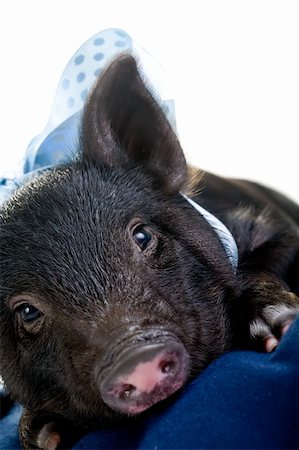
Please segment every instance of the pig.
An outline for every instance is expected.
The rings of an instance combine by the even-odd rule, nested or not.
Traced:
[[[224,178],[187,166],[179,141],[156,98],[146,86],[135,59],[130,54],[123,54],[113,61],[100,76],[87,101],[82,118],[77,158],[72,162],[46,171],[28,181],[13,194],[1,210],[1,236],[0,345],[1,373],[11,398],[24,406],[19,429],[23,449],[54,450],[58,447],[70,448],[79,435],[89,430],[127,420],[171,396],[221,354],[234,348],[273,352],[299,311],[299,207],[279,193],[253,182]]]

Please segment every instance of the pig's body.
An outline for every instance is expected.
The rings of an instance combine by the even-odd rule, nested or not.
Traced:
[[[100,426],[112,420],[141,412],[172,394],[216,357],[233,346],[273,348],[297,312],[299,244],[298,231],[298,207],[288,200],[269,190],[250,183],[223,179],[207,174],[203,177],[187,169],[179,143],[158,105],[144,86],[132,57],[123,56],[111,65],[101,78],[87,104],[82,124],[81,159],[69,165],[50,171],[18,190],[2,211],[1,253],[1,371],[11,395],[25,407],[20,430],[24,447],[54,449],[61,441],[67,447],[78,431]],[[215,230],[180,193],[190,191],[189,196],[220,218],[230,230],[237,242],[239,263],[236,273]]]

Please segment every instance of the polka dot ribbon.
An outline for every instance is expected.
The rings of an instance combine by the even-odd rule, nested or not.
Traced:
[[[54,166],[70,162],[76,157],[78,146],[78,135],[81,116],[85,101],[91,88],[105,66],[119,53],[127,51],[132,52],[140,58],[143,64],[142,57],[149,63],[149,67],[157,66],[156,62],[140,47],[136,44],[126,32],[119,29],[111,28],[99,32],[86,41],[76,52],[69,61],[61,77],[57,87],[49,120],[43,132],[34,138],[30,143],[25,153],[23,169],[23,174],[19,176],[19,170],[15,170],[18,176],[9,178],[0,176],[0,204],[6,201],[15,189],[24,183],[27,179],[38,175],[41,171],[46,170]],[[176,130],[174,107],[174,100],[160,100],[162,107],[172,126]],[[153,84],[153,93],[158,96]]]
[[[49,166],[53,166],[68,162],[74,158],[77,147],[79,123],[83,107],[89,91],[104,67],[120,52],[132,50],[132,40],[128,34],[118,29],[107,29],[94,35],[79,48],[69,61],[62,75],[57,88],[52,109],[48,123],[42,133],[31,141],[26,152],[24,174]]]

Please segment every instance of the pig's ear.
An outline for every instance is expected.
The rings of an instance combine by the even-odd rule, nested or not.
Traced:
[[[163,112],[158,104],[146,87],[138,71],[135,59],[129,55],[122,55],[110,65],[102,75],[96,85],[85,108],[82,124],[82,139],[83,157],[95,164],[112,167],[132,165],[138,165],[158,176],[166,189],[170,192],[174,192],[180,189],[186,177],[186,162],[178,140]]]

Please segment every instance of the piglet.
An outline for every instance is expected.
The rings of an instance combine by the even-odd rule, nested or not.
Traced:
[[[1,373],[11,397],[24,406],[20,427],[20,436],[24,449],[55,450],[58,446],[69,449],[79,434],[139,414],[178,391],[188,380],[198,374],[217,356],[234,347],[273,351],[298,311],[299,209],[294,203],[274,191],[250,182],[221,178],[187,166],[180,144],[157,101],[147,88],[132,55],[121,55],[104,71],[88,99],[82,119],[78,158],[69,164],[48,170],[19,188],[4,206],[1,213],[1,236],[0,345]]]

